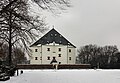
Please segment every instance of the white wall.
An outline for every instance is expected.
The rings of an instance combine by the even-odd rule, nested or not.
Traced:
[[[41,47],[35,46],[33,47],[31,47],[32,52],[32,56],[30,60],[30,63],[33,64],[41,64],[41,60],[42,62],[41,57],[42,52],[41,51]],[[35,60],[35,57],[39,58],[37,59],[39,60]],[[37,52],[35,52],[35,49],[37,49]]]
[[[76,54],[75,53],[76,51],[74,47],[68,46],[68,50],[67,48],[68,53],[68,63],[71,64],[75,64],[76,56],[75,57]],[[69,60],[70,56],[71,58],[71,60]],[[71,50],[71,52],[68,51]]]
[[[32,51],[32,57],[34,58],[31,58],[30,63],[31,64],[50,64],[51,60],[52,62],[53,57],[56,57],[56,61],[57,59],[58,63],[61,62],[61,64],[75,64],[75,48],[70,46],[64,45],[43,45],[41,46],[37,46],[31,47]],[[35,52],[35,49],[38,49],[38,52]],[[38,57],[38,60],[35,60],[35,57]],[[61,48],[61,51],[59,51],[59,48]],[[69,52],[69,49],[71,49],[71,52]],[[59,57],[59,54],[61,54],[61,57]],[[40,60],[40,57],[42,57],[42,60]],[[50,60],[48,60],[48,57],[50,57]],[[71,57],[71,60],[69,60],[69,57]],[[49,47],[50,51],[47,50]]]

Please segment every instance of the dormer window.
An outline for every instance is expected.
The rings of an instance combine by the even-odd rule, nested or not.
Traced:
[[[46,42],[49,43],[49,41]]]
[[[62,35],[59,36],[62,37]]]
[[[59,41],[60,44],[63,42]]]
[[[53,34],[50,35],[53,36]]]
[[[57,36],[57,34],[54,35]]]

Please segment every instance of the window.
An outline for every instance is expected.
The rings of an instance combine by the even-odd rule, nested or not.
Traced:
[[[59,53],[61,50],[61,48],[58,48]]]
[[[49,43],[49,41],[46,42]]]
[[[55,53],[57,52],[52,52]]]
[[[35,49],[35,52],[38,52],[38,49]]]
[[[40,57],[40,60],[42,60],[42,57]]]
[[[54,35],[57,36],[57,34]]]
[[[61,54],[58,54],[58,57],[61,57]]]
[[[50,57],[48,55],[47,60],[50,60]]]
[[[60,41],[59,43],[61,44],[63,42]]]
[[[53,34],[50,35],[53,36]]]
[[[47,48],[47,51],[50,51],[50,48]]]
[[[62,37],[62,35],[59,36]]]
[[[71,52],[71,49],[69,49],[69,52]]]
[[[35,60],[38,60],[38,57],[35,57]]]
[[[69,60],[71,60],[71,57],[69,57]]]
[[[61,64],[61,62],[58,63]]]

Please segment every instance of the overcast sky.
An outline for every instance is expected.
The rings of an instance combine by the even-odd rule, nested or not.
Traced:
[[[67,10],[67,13],[63,13],[58,17],[57,17],[50,15],[46,17],[47,21],[51,27],[52,29],[52,25],[54,25],[56,30],[62,34],[65,37],[78,48],[81,46],[83,46],[89,44],[96,44],[100,46],[109,45],[117,45],[120,50],[120,0],[71,0],[72,2],[70,3],[74,6]]]

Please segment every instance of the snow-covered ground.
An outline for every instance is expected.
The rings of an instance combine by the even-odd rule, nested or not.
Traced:
[[[11,77],[11,79],[9,80],[4,82],[0,82],[1,83],[120,83],[120,70],[56,70],[58,71],[52,70],[23,70],[23,74],[19,75],[20,76],[15,76]]]

